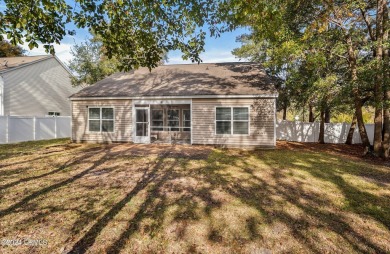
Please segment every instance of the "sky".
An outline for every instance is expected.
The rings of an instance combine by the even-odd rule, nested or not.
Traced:
[[[206,63],[239,61],[239,59],[232,55],[231,51],[235,48],[239,47],[241,44],[236,42],[236,37],[241,34],[248,31],[244,29],[239,29],[232,32],[224,33],[219,38],[206,37],[205,47],[205,51],[201,55],[201,59]],[[76,29],[76,35],[72,36],[67,35],[62,40],[60,45],[54,45],[57,57],[66,64],[72,59],[71,51],[71,47],[76,43],[80,43],[86,40],[91,37],[90,33],[84,29]],[[181,53],[180,51],[172,51],[168,53],[168,62],[165,64],[174,64],[191,63],[191,61],[186,61],[182,60]],[[27,50],[26,54],[31,56],[38,55],[42,55],[46,54],[42,46],[29,50],[27,44],[21,46]]]

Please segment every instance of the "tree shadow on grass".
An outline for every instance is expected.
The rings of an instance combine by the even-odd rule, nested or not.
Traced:
[[[75,181],[88,174],[98,166],[104,163],[107,159],[112,158],[116,156],[121,154],[121,152],[114,153],[110,151],[110,146],[107,146],[102,149],[98,149],[103,152],[103,156],[99,159],[93,161],[93,164],[86,169],[75,175],[71,177],[52,185],[48,186],[33,193],[25,197],[21,200],[17,202],[9,207],[0,211],[0,218],[1,218],[16,211],[18,209],[27,205],[31,201],[41,196],[51,192],[55,190],[65,186]],[[95,149],[91,151],[85,151],[82,156],[76,157],[78,158],[73,158],[55,170],[42,175],[46,176],[62,171],[64,168],[73,166],[86,161],[89,157],[90,158],[97,154]],[[41,175],[33,178],[34,180],[44,176]],[[32,179],[22,180],[21,178],[20,183],[21,183]],[[12,186],[19,183],[12,184]]]
[[[282,222],[289,227],[293,237],[312,252],[317,253],[323,253],[323,246],[319,246],[307,232],[312,227],[324,228],[339,235],[357,251],[362,252],[372,251],[380,254],[387,251],[373,242],[367,237],[356,231],[336,212],[322,211],[320,207],[332,202],[325,197],[314,193],[309,193],[297,182],[287,184],[284,180],[289,177],[284,169],[296,168],[304,157],[297,156],[286,164],[280,165],[278,158],[284,155],[280,154],[273,157],[269,156],[258,156],[254,153],[259,161],[265,162],[272,171],[272,179],[277,183],[273,185],[252,173],[257,171],[250,168],[254,166],[249,164],[239,156],[227,156],[222,154],[211,159],[208,166],[198,171],[198,179],[206,181],[215,189],[220,188],[243,203],[258,210],[265,218],[265,223],[270,224],[277,221]],[[376,196],[350,185],[333,171],[322,171],[320,165],[325,165],[329,170],[338,164],[344,168],[343,162],[324,162],[322,155],[314,156],[310,166],[299,166],[299,168],[308,172],[314,177],[323,181],[328,181],[336,185],[343,193],[346,199],[350,201],[348,209],[355,213],[369,216],[389,228],[390,221],[389,212],[390,203],[388,198]],[[299,208],[305,213],[306,217],[295,218],[285,211],[273,207],[274,201],[270,196],[277,195],[285,201]],[[245,182],[226,171],[232,165],[239,167],[250,176],[251,181]],[[262,235],[257,232],[254,220],[249,220],[246,225],[252,239],[261,239]],[[221,241],[218,231],[211,230],[209,240]],[[381,206],[384,210],[375,208]],[[275,151],[270,152],[275,155]]]
[[[162,170],[164,160],[169,152],[169,150],[160,156],[154,166],[150,169],[145,170],[141,178],[137,182],[135,187],[121,200],[117,203],[96,222],[83,236],[80,240],[76,242],[68,253],[85,253],[94,243],[97,237],[100,233],[108,224],[132,199],[135,196],[144,189],[151,183],[156,183],[148,194],[148,196],[141,206],[139,210],[131,221],[128,222],[127,228],[122,234],[115,244],[112,245],[108,252],[113,252],[114,250],[119,250],[124,245],[123,241],[129,237],[138,227],[139,220],[142,220],[145,210],[157,196],[156,193],[161,185],[171,176],[172,172],[169,170]]]
[[[345,181],[340,175],[345,174],[358,175],[363,172],[356,169],[360,167],[357,163],[351,162],[347,162],[341,159],[331,160],[335,158],[325,155],[329,160],[324,160],[324,155],[311,153],[309,156],[291,156],[288,162],[284,161],[283,167],[288,168],[297,168],[306,171],[316,179],[334,184],[343,194],[348,203],[346,210],[365,216],[369,216],[389,229],[390,223],[390,199],[385,197],[379,197],[368,192],[353,186]],[[279,167],[280,163],[277,157],[266,156],[265,159],[262,155],[261,159],[274,169],[273,176],[277,184],[276,192],[283,197],[291,202],[307,214],[308,217],[314,218],[320,223],[316,226],[324,227],[340,236],[354,248],[357,252],[367,252],[367,248],[377,253],[384,253],[387,251],[378,246],[365,236],[355,231],[337,212],[325,211],[319,208],[325,205],[328,205],[333,201],[319,195],[309,194],[300,185],[294,184],[289,185],[283,182],[286,176]],[[278,218],[290,225],[310,225],[312,223],[304,219],[297,220],[283,212],[279,212]],[[293,230],[294,234],[300,238],[301,242],[307,243],[310,242],[307,236],[299,228]],[[311,250],[321,253],[317,246],[311,245]],[[374,169],[371,169],[371,174],[376,175],[381,174]],[[302,198],[309,203],[301,202]],[[385,209],[376,209],[380,207]],[[306,159],[310,156],[311,159]]]
[[[347,245],[357,252],[371,252],[382,253],[388,251],[351,225],[341,214],[340,208],[350,213],[369,217],[389,228],[389,198],[376,196],[347,182],[341,175],[346,174],[358,176],[364,172],[353,162],[346,162],[338,158],[323,155],[280,151],[242,152],[238,153],[233,150],[215,150],[205,157],[197,158],[201,163],[194,163],[188,168],[189,162],[194,160],[190,154],[184,156],[173,146],[156,149],[155,154],[157,158],[149,164],[140,166],[137,171],[143,174],[124,197],[112,205],[102,215],[100,211],[93,212],[95,199],[86,199],[85,209],[74,208],[81,218],[75,222],[79,226],[72,229],[72,239],[81,232],[87,231],[70,248],[69,253],[84,253],[91,249],[97,239],[110,224],[136,196],[146,194],[144,198],[133,215],[125,223],[124,228],[114,240],[103,245],[107,253],[118,253],[128,249],[127,241],[139,233],[146,234],[151,238],[160,237],[164,233],[162,229],[169,212],[174,212],[169,215],[176,227],[177,241],[189,241],[186,235],[187,228],[193,222],[202,220],[210,222],[205,244],[225,246],[237,242],[237,246],[227,246],[233,251],[244,252],[243,247],[255,243],[260,245],[268,241],[263,231],[258,230],[260,224],[271,227],[276,223],[281,223],[288,228],[289,238],[297,241],[302,248],[314,253],[337,250],[321,246],[327,240],[317,239],[316,233],[309,234],[311,229],[325,230],[340,236],[340,244]],[[126,150],[114,151],[109,148],[89,152],[67,163],[67,167],[90,160],[92,165],[72,177],[42,189],[26,197],[12,206],[0,212],[0,218],[22,207],[26,208],[32,200],[71,183],[84,176],[101,164],[113,158],[125,159],[126,156],[143,156],[144,151],[134,151],[138,146],[128,146]],[[233,201],[215,198],[214,193],[222,193],[234,199],[235,205],[249,207],[260,215],[249,213],[240,214],[244,219],[243,223],[234,225],[246,231],[246,236],[228,236],[234,240],[224,239],[232,232],[212,225],[218,222],[214,212],[219,213],[222,206]],[[308,190],[306,181],[306,187],[295,175],[297,171],[306,173],[321,183],[330,183],[342,193],[349,202],[345,208],[331,207],[332,202],[323,190],[319,193]],[[282,209],[285,203],[302,211],[302,215],[294,217],[288,209]],[[190,251],[197,252],[197,246],[192,243],[186,242],[186,246],[180,245],[183,252]],[[45,213],[35,215],[34,219],[40,220],[60,207],[49,207]],[[365,173],[379,177],[380,170],[371,169]],[[98,159],[91,159],[95,152],[101,153]],[[384,209],[376,209],[379,205]]]

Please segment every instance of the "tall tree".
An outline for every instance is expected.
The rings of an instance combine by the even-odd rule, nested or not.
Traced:
[[[106,50],[100,38],[96,36],[83,42],[79,44],[74,45],[71,50],[72,58],[68,65],[69,68],[75,75],[71,77],[72,84],[75,86],[84,86],[91,85],[104,78],[116,72],[120,71],[120,61],[116,57],[108,58],[106,54]],[[162,57],[162,59],[159,64],[164,64],[168,59],[166,52]]]
[[[25,54],[26,50],[24,50],[21,46],[17,45],[16,46],[5,40],[1,40],[3,41],[0,41],[0,57],[9,57],[22,56]]]
[[[75,75],[71,77],[72,83],[75,86],[82,86],[91,85],[104,78],[118,71],[120,69],[118,68],[119,62],[114,58],[108,59],[104,54],[104,49],[102,44],[100,40],[95,37],[84,42],[76,45],[71,48],[71,53],[73,57],[68,66],[69,68]]]
[[[389,66],[388,62],[389,4],[388,0],[352,0],[342,1],[314,0],[302,1],[298,0],[276,1],[257,1],[251,5],[245,5],[246,1],[238,0],[231,0],[222,5],[224,19],[228,21],[230,26],[244,25],[252,28],[254,37],[258,40],[268,40],[274,42],[282,41],[287,42],[305,42],[327,32],[329,27],[339,34],[338,39],[334,44],[334,48],[338,48],[337,57],[348,64],[348,82],[344,82],[353,98],[359,132],[363,143],[366,147],[370,147],[369,141],[363,119],[362,108],[367,102],[375,106],[375,128],[374,153],[379,155],[381,149],[385,150],[383,154],[388,154],[389,140],[389,130],[388,89]]]

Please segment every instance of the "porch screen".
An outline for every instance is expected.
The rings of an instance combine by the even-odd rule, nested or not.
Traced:
[[[179,131],[179,125],[180,127],[179,120],[179,109],[169,109],[171,110],[167,110],[168,124],[170,131]]]
[[[152,131],[163,131],[163,125],[164,127],[163,120],[163,109],[153,109],[152,112]]]
[[[184,125],[183,131],[190,131],[191,129],[190,130],[191,124],[191,111],[186,109],[184,109],[182,110],[183,114],[183,127]]]

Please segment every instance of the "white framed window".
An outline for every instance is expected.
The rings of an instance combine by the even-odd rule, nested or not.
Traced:
[[[184,126],[183,131],[191,131],[191,113],[190,109],[184,109],[182,110],[182,114],[183,128]]]
[[[88,130],[91,132],[114,132],[114,108],[110,107],[89,107],[88,110],[88,126],[89,124]]]
[[[168,126],[170,131],[177,131],[181,130],[178,128],[180,127],[179,114],[180,110],[178,109],[169,109],[167,110],[167,114]]]
[[[152,131],[163,131],[164,122],[163,119],[164,114],[162,113],[164,112],[163,109],[153,109],[152,112],[152,116],[151,114],[152,120]]]
[[[60,116],[60,112],[48,112],[48,116]]]
[[[225,134],[228,135],[249,135],[249,107],[216,107],[215,130],[216,134],[221,135]]]

